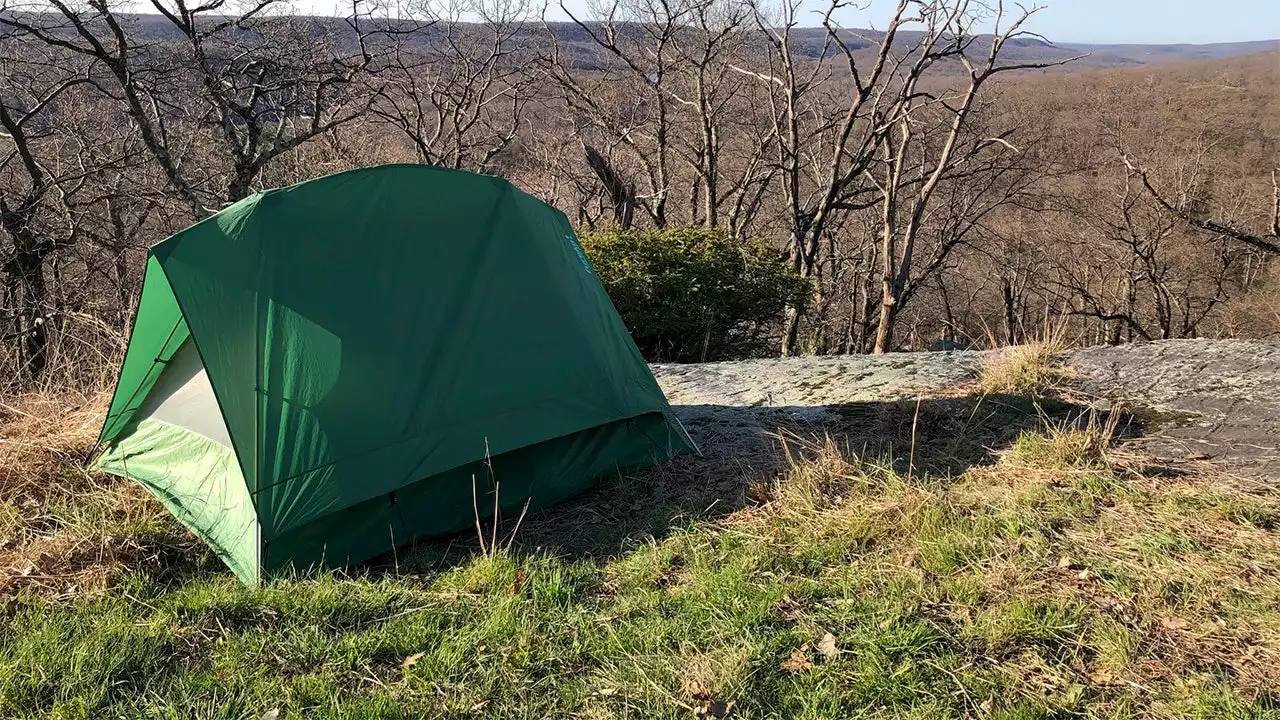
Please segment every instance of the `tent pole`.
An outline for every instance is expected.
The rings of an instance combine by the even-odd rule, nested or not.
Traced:
[[[677,423],[684,434],[686,439],[693,447],[700,458],[704,456],[698,445],[692,438],[685,427],[682,422],[676,414],[672,412],[671,416]]]

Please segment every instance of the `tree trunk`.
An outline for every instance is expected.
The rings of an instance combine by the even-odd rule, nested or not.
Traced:
[[[782,357],[794,356],[796,347],[801,316],[801,308],[797,305],[791,305],[786,308],[784,312],[783,338],[780,351]]]
[[[891,281],[886,280],[884,284],[883,296],[881,301],[880,316],[873,354],[880,355],[889,352],[893,341],[893,334],[898,308],[898,292]]]
[[[1017,306],[1017,300],[1012,283],[1006,278],[1001,279],[1004,310],[1004,316],[1006,335],[1006,343],[1011,346],[1017,345],[1020,339]]]
[[[946,289],[946,285],[940,274],[938,277],[938,288],[944,316],[944,327],[942,340],[948,342],[956,342],[958,338],[957,323],[952,305]]]
[[[126,251],[121,249],[116,252],[114,267],[118,306],[114,318],[115,328],[123,333],[127,330],[128,320],[132,306],[132,283],[128,267],[128,259]]]
[[[813,277],[817,240],[811,240],[807,232],[803,234],[794,234],[792,238],[792,270],[807,280]],[[781,357],[793,356],[796,351],[799,329],[806,303],[802,302],[789,305],[785,308],[784,317],[783,337],[780,349]]]
[[[20,359],[26,379],[35,381],[46,369],[48,345],[48,324],[45,316],[47,289],[42,266],[42,259],[38,253],[24,252],[13,257],[13,266],[16,271],[22,294],[17,321],[18,336],[20,340]]]
[[[261,166],[249,161],[237,161],[234,166],[231,179],[228,183],[227,190],[227,203],[232,204],[247,197],[252,194],[252,186]]]

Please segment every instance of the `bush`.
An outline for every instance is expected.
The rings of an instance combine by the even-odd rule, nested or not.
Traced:
[[[774,334],[787,303],[805,296],[806,282],[777,259],[777,254],[761,241],[737,239],[721,230],[697,228],[653,230],[607,230],[585,233],[580,239],[608,293],[643,355],[649,360],[663,362],[701,362],[757,356],[772,352]]]

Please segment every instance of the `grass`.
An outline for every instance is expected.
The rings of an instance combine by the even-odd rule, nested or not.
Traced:
[[[786,435],[775,473],[724,465],[720,473],[749,473],[752,501],[719,517],[686,517],[656,536],[623,544],[607,555],[556,555],[518,537],[512,550],[483,557],[473,541],[428,547],[399,558],[400,573],[377,566],[244,588],[133,486],[71,470],[91,439],[79,417],[27,399],[0,423],[0,506],[6,507],[10,558],[34,559],[48,580],[9,579],[0,631],[0,717],[296,718],[693,718],[1280,718],[1280,539],[1275,530],[1280,501],[1227,490],[1198,477],[1148,477],[1141,462],[1110,446],[1107,422],[1096,418],[1024,432],[1000,450],[998,460],[955,473],[907,472],[901,458],[871,456],[827,436]],[[101,563],[39,560],[43,542],[122,548]]]
[[[173,519],[139,486],[109,476],[86,473],[81,466],[96,437],[104,410],[106,395],[88,397],[31,393],[0,404],[0,609],[20,591],[31,590],[47,598],[80,597],[104,591],[114,575],[126,568],[156,567],[164,563],[163,552],[188,553],[196,546],[192,539],[176,531]]]
[[[1034,397],[1042,397],[1064,386],[1070,378],[1069,373],[1056,361],[1068,347],[1065,335],[1062,331],[1049,330],[1043,339],[1004,349],[986,361],[979,372],[979,389],[986,395],[1026,395]]]

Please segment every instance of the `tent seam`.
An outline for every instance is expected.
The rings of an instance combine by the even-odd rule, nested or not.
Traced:
[[[130,413],[138,411],[141,405],[130,408],[129,404],[133,403],[146,380],[154,370],[156,365],[164,363],[158,356],[152,359],[151,365],[143,376],[143,382],[136,386],[124,402],[124,407],[114,416],[108,415],[104,420],[103,427],[95,444],[95,449],[105,441],[108,430],[116,421]],[[185,318],[179,305],[179,319],[170,330],[168,335],[161,347],[162,352],[167,348],[178,328],[185,322]],[[134,322],[130,328],[129,338],[126,343],[126,348],[132,344],[134,335],[137,328],[137,317],[135,312]],[[122,362],[117,374],[116,384],[117,390],[122,379],[126,363]],[[144,274],[143,286],[140,290],[139,298],[143,297],[146,283]],[[163,268],[160,264],[159,259],[155,258],[160,271],[164,274]],[[155,257],[148,251],[148,258]],[[113,395],[112,405],[115,399]]]
[[[259,538],[262,521],[255,493],[249,489],[249,480],[241,461],[241,451],[234,435],[231,431],[223,405],[223,401],[214,378],[215,374],[210,370],[197,338],[197,333],[192,330],[188,321],[188,339],[192,344],[209,379],[210,388],[227,434],[236,463],[241,466],[241,478],[249,495],[255,520],[256,532]],[[187,314],[184,304],[168,275],[164,263],[157,258],[160,271],[170,286],[172,294],[181,314],[185,321]],[[246,219],[246,223],[257,210],[257,199],[261,198],[262,193],[258,193]],[[260,542],[256,543],[254,563],[260,563],[261,557]],[[257,419],[255,411],[254,442],[256,447],[258,434]],[[260,579],[262,567],[258,566],[255,570],[255,579]],[[254,466],[255,485],[258,467]]]

